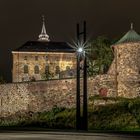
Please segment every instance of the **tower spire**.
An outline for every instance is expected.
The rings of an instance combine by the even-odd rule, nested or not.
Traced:
[[[39,39],[37,40],[41,41],[45,41],[46,42],[50,41],[49,38],[49,37],[46,32],[45,23],[45,17],[46,16],[42,15],[42,28],[40,36],[39,34]]]
[[[131,30],[133,30],[133,23],[131,23]]]

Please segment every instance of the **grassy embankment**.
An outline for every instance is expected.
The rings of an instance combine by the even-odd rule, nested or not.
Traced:
[[[93,97],[91,98],[90,99],[90,103],[93,103],[93,102],[98,100],[116,102],[113,104],[108,104],[104,105],[94,106],[90,104],[88,108],[88,116],[89,124],[88,122],[89,130],[103,130],[124,131],[139,131],[140,129],[140,98],[134,99],[114,98]],[[75,129],[75,109],[70,109],[60,108],[54,107],[51,111],[47,112],[38,113],[27,115],[23,117],[19,117],[19,116],[15,119],[10,118],[10,117],[5,120],[1,118],[0,125],[0,127],[37,127],[41,128],[58,129]]]

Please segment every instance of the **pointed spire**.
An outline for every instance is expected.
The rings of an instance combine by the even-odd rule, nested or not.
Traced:
[[[131,23],[131,30],[133,30],[133,23]]]
[[[39,39],[37,40],[42,41],[46,41],[46,42],[50,41],[49,38],[49,37],[46,32],[45,23],[45,18],[43,14],[42,19],[42,23],[43,21],[41,33],[39,36]]]

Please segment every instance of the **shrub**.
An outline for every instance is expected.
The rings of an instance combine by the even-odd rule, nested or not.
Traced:
[[[88,121],[89,129],[92,130],[120,130],[118,131],[125,130],[140,130],[140,107],[139,109],[140,103],[140,98],[134,99],[117,98],[101,97],[93,97],[95,98],[90,98],[91,101],[102,99],[103,100],[111,100],[116,101],[112,104],[104,105],[93,106],[95,107],[93,109],[91,105],[89,105],[88,110]],[[54,107],[51,111],[34,113],[29,117],[28,115],[17,119],[13,119],[9,118],[5,119],[5,118],[1,119],[0,124],[0,126],[11,126],[30,127],[41,127],[45,128],[62,129],[75,129],[76,120],[75,119],[76,111],[74,108],[68,109],[62,107],[60,108],[56,106],[54,106]]]

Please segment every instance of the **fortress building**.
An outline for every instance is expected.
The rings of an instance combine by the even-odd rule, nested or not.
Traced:
[[[71,77],[75,76],[76,62],[76,55],[74,51],[67,43],[63,42],[54,42],[50,41],[49,37],[46,32],[44,19],[41,33],[37,41],[28,41],[23,45],[12,52],[13,56],[13,82],[17,82],[16,83],[4,84],[0,85],[0,117],[8,117],[12,115],[21,117],[22,114],[26,114],[30,112],[38,112],[47,111],[51,110],[54,106],[61,107],[71,108],[75,107],[76,95],[76,80],[71,78],[67,79],[60,80],[58,79],[62,77],[63,78]],[[88,78],[88,87],[87,89],[88,97],[100,96],[103,97],[113,97],[112,101],[107,98],[95,100],[93,103],[88,101],[89,104],[92,103],[92,105],[106,105],[116,103],[120,100],[114,100],[115,97],[134,98],[140,97],[140,36],[133,28],[133,24],[131,24],[131,29],[117,42],[111,46],[114,54],[114,59],[107,74],[97,75],[96,77]],[[32,81],[48,79],[53,79],[51,78],[55,78],[59,80],[52,80],[33,82],[23,82],[25,81]],[[81,93],[81,99],[83,97]],[[23,83],[17,83],[18,82],[22,82]]]
[[[76,61],[76,56],[73,48],[72,48],[65,42],[56,42],[50,41],[48,34],[46,32],[44,16],[43,18],[43,22],[41,34],[39,36],[38,40],[34,41],[27,41],[25,44],[18,48],[12,51],[13,61],[13,65],[12,74],[13,82],[17,82],[32,81],[49,79],[58,78],[74,77],[75,75]]]
[[[39,80],[64,78],[75,77],[76,63],[76,54],[73,48],[70,47],[67,43],[63,42],[54,42],[50,41],[49,37],[46,32],[45,22],[43,17],[43,24],[41,33],[37,41],[28,41],[23,45],[12,52],[13,56],[13,82],[35,81]],[[120,96],[121,97],[132,98],[140,96],[140,36],[133,28],[133,24],[131,24],[131,29],[117,42],[111,46],[114,54],[114,59],[111,65],[107,74],[103,75],[98,75],[94,77],[92,81],[88,80],[93,84],[87,86],[92,86],[88,89],[90,90],[89,94],[91,93],[94,95],[102,95],[110,97],[116,97]]]
[[[112,47],[114,54],[114,60],[112,64],[108,73],[110,75],[114,76],[115,84],[116,82],[116,96],[126,97],[130,98],[140,96],[140,36],[133,28],[133,24],[131,24],[131,28],[119,41],[115,43]]]

